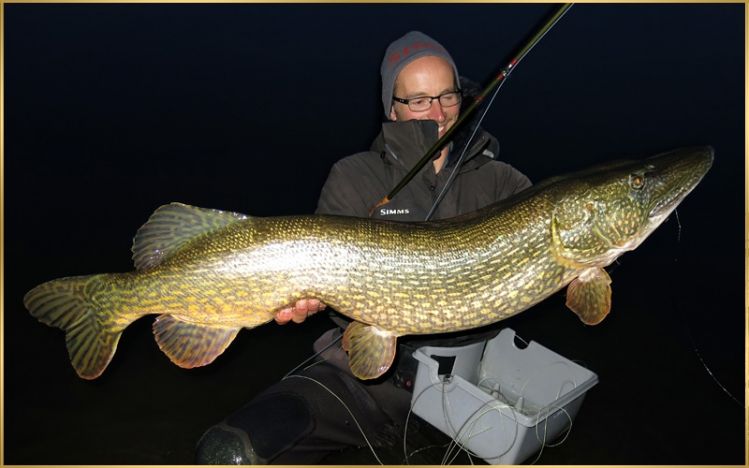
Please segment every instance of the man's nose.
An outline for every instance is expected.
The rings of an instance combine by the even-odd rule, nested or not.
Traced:
[[[439,99],[433,99],[429,110],[427,115],[430,120],[434,120],[440,122],[445,121],[445,115]]]

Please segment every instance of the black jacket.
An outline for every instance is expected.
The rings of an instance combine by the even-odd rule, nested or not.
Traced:
[[[371,207],[394,187],[437,139],[437,126],[434,121],[405,121],[383,123],[382,132],[374,141],[370,150],[344,158],[334,165],[320,195],[316,213],[367,217]],[[495,138],[486,132],[479,131],[450,188],[431,219],[440,219],[471,212],[520,192],[531,185],[528,178],[508,164],[495,160],[499,147]],[[447,162],[437,175],[432,164],[428,164],[386,205],[375,212],[372,217],[401,221],[423,221],[447,179],[459,155],[454,150],[448,157]],[[416,361],[411,356],[414,349],[422,345],[443,346],[456,346],[490,338],[498,332],[498,327],[489,326],[482,329],[440,335],[410,336],[399,339],[398,361],[392,376],[396,385],[410,390],[417,367]],[[328,361],[348,372],[347,357],[339,346],[330,350],[325,356]],[[326,348],[336,336],[336,331],[330,331],[317,340],[314,347],[317,352]],[[456,133],[453,148],[461,148],[468,135],[466,131]],[[340,328],[345,328],[348,322],[334,313],[331,317]]]
[[[320,196],[316,213],[321,214],[332,214],[362,217],[368,217],[369,209],[395,186],[437,140],[437,124],[429,120],[413,120],[404,122],[383,122],[382,130],[373,143],[370,150],[341,159],[332,168]],[[487,132],[479,130],[449,190],[431,219],[446,218],[473,211],[510,196],[530,186],[530,179],[508,164],[495,160],[499,150],[497,140]],[[441,171],[435,175],[433,165],[428,163],[388,204],[376,210],[372,217],[400,221],[423,221],[448,178],[458,156],[457,151],[452,151]],[[462,144],[456,143],[452,147],[462,149]],[[454,141],[458,142],[461,138],[459,131]]]

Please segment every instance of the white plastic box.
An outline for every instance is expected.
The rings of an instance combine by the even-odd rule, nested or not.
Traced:
[[[419,362],[412,400],[413,412],[490,464],[516,464],[524,461],[539,450],[543,444],[550,444],[570,427],[582,403],[585,393],[599,381],[596,374],[532,341],[523,350],[515,344],[515,331],[506,327],[493,339],[460,347],[423,347],[416,350],[413,355]],[[455,359],[451,371],[439,376],[439,362],[432,356]]]

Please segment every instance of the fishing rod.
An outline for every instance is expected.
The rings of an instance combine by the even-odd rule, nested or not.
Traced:
[[[525,56],[545,35],[572,6],[572,2],[561,6],[531,38],[498,74],[460,115],[453,126],[448,129],[427,151],[424,155],[392,190],[372,207],[369,212],[370,218],[376,209],[389,203],[398,192],[411,181],[416,174],[441,150],[464,121],[474,112],[490,93],[497,91],[499,86],[506,79]],[[487,106],[481,118],[477,123],[473,133],[465,146],[461,159],[487,111],[490,106]],[[490,105],[495,97],[491,97]],[[432,207],[433,211],[437,204]]]

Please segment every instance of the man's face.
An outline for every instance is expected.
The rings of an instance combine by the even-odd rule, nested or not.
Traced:
[[[415,60],[404,67],[400,72],[395,82],[394,95],[400,98],[409,99],[424,96],[438,96],[444,93],[456,90],[453,71],[449,63],[440,57],[432,56],[426,56]],[[408,105],[393,101],[389,116],[392,121],[419,120],[433,120],[437,122],[440,136],[456,122],[460,109],[460,104],[450,107],[442,107],[437,99],[433,99],[430,109],[420,112],[414,112],[409,109]]]

